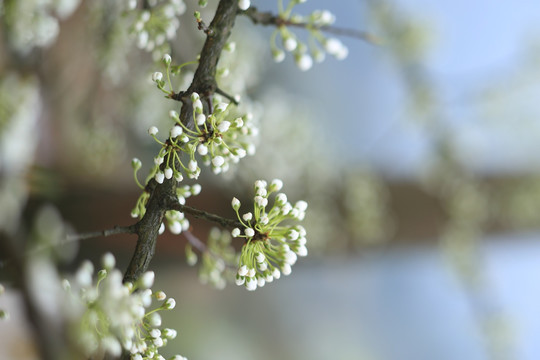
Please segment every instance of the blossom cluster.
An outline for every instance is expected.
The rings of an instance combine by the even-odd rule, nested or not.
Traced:
[[[201,170],[195,156],[200,154],[203,164],[211,167],[213,172],[217,174],[228,171],[231,162],[236,163],[244,157],[255,153],[255,147],[249,138],[258,135],[258,129],[253,125],[251,113],[237,118],[231,115],[231,103],[219,102],[208,116],[204,114],[202,102],[198,93],[192,93],[190,97],[193,105],[192,115],[194,123],[192,128],[188,128],[180,119],[177,111],[171,110],[169,114],[175,125],[171,128],[168,139],[164,143],[157,139],[158,128],[150,127],[149,133],[162,147],[155,160],[156,166],[161,165],[166,159],[166,167],[164,171],[157,170],[155,179],[158,183],[162,183],[164,179],[174,177],[180,182],[183,178],[182,171],[186,173],[189,178],[198,178]],[[162,74],[158,72],[153,74],[153,79],[161,89],[164,83]],[[185,164],[180,155],[185,152],[190,158]],[[178,162],[180,167],[175,166]]]
[[[152,359],[164,359],[159,353],[160,349],[177,336],[176,330],[162,327],[160,311],[172,309],[176,306],[175,300],[161,291],[153,292],[151,288],[154,280],[154,272],[145,272],[135,284],[122,282],[122,274],[115,266],[115,259],[112,254],[108,253],[103,256],[103,268],[94,277],[94,267],[88,260],[83,263],[71,281],[63,280],[63,287],[83,314],[72,321],[74,339],[87,357],[102,356],[106,354],[116,357],[120,356],[124,351],[130,353],[133,360]],[[151,307],[154,300],[161,302],[157,307]],[[175,359],[186,359],[178,354]]]
[[[267,283],[280,278],[281,274],[288,275],[292,272],[291,266],[295,264],[298,256],[306,256],[308,252],[306,246],[306,232],[303,226],[284,224],[287,220],[299,221],[304,220],[307,203],[301,200],[292,205],[284,193],[276,193],[272,207],[268,208],[270,195],[281,190],[283,184],[281,180],[275,179],[269,185],[263,180],[256,180],[255,185],[255,191],[253,211],[240,215],[239,211],[241,204],[237,198],[233,198],[232,204],[242,228],[238,227],[233,229],[231,233],[233,237],[245,239],[238,264],[236,279],[236,285],[243,285],[250,291],[263,286]]]
[[[348,54],[348,49],[339,39],[332,37],[326,37],[321,31],[322,28],[327,27],[333,24],[335,20],[335,16],[327,10],[316,10],[307,16],[303,16],[292,13],[294,6],[308,0],[291,0],[285,9],[280,5],[279,14],[280,18],[285,22],[305,27],[309,32],[309,40],[307,44],[299,40],[293,32],[286,26],[279,26],[273,33],[271,37],[271,48],[274,61],[279,62],[283,61],[287,52],[292,53],[296,64],[300,70],[305,71],[309,70],[313,65],[313,61],[320,62],[324,61],[326,54],[332,55],[339,60],[346,58]],[[282,48],[278,46],[277,41],[278,35],[281,39]]]
[[[134,19],[131,28],[132,33],[136,36],[136,43],[137,47],[149,52],[153,52],[159,56],[170,49],[166,42],[174,38],[179,27],[180,23],[178,16],[183,15],[186,10],[186,5],[183,0],[150,0],[144,3],[148,6],[143,10],[138,10],[138,4],[143,2],[139,0],[128,0],[128,13],[134,14]]]
[[[210,230],[205,251],[202,252],[201,259],[201,265],[199,269],[199,279],[204,284],[209,284],[219,289],[223,289],[226,285],[227,281],[234,278],[233,264],[237,261],[237,255],[235,250],[231,243],[231,234],[227,231],[222,231],[215,227]],[[192,256],[189,251],[185,251],[189,261],[189,256]]]
[[[24,55],[28,53],[35,47],[48,47],[54,43],[60,31],[60,21],[66,19],[74,12],[81,2],[80,0],[49,1],[27,0],[17,0],[19,1],[7,2],[10,5],[3,5],[4,1],[0,1],[0,17],[3,23],[7,28],[4,34],[8,36],[8,43],[18,52]]]

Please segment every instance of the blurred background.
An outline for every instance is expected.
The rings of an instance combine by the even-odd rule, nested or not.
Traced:
[[[291,275],[250,293],[231,283],[221,291],[198,280],[198,268],[185,265],[185,236],[166,233],[159,238],[152,266],[158,287],[177,300],[177,307],[163,323],[178,330],[179,335],[166,349],[171,355],[179,352],[190,359],[372,359],[376,360],[461,359],[538,359],[540,355],[540,241],[539,115],[540,7],[535,1],[487,2],[407,0],[391,1],[344,0],[337,2],[311,0],[294,8],[302,16],[326,7],[337,16],[336,27],[369,32],[374,42],[340,36],[350,52],[343,62],[329,57],[306,72],[300,72],[289,54],[281,65],[273,63],[268,42],[273,29],[252,25],[248,18],[238,17],[233,34],[237,52],[223,55],[220,64],[230,70],[217,79],[221,88],[242,96],[242,108],[253,112],[260,128],[257,153],[221,177],[206,171],[199,177],[204,191],[187,203],[224,216],[234,216],[229,202],[233,195],[248,201],[254,180],[281,178],[290,201],[304,199],[310,204],[305,222],[310,255],[296,264]],[[110,0],[41,2],[0,0],[0,15],[16,10],[29,15],[12,22],[3,17],[0,48],[0,230],[33,237],[50,230],[49,223],[61,220],[80,233],[133,224],[130,213],[140,193],[132,178],[131,159],[138,156],[147,172],[159,147],[145,132],[154,124],[165,134],[171,125],[167,113],[179,105],[162,97],[150,80],[150,73],[164,70],[153,51],[131,32],[134,20],[124,14],[122,2]],[[0,297],[0,306],[12,312],[9,322],[0,322],[0,359],[36,359],[17,289],[10,289],[9,267],[4,260],[0,275],[9,292]],[[121,270],[126,268],[137,238],[126,235],[58,245],[62,269],[71,270],[84,258],[97,262],[106,250],[115,253]],[[194,60],[204,41],[191,16],[196,6],[188,2],[169,50],[175,64]],[[210,224],[190,218],[193,234],[205,241]],[[186,89],[195,67],[189,66],[175,81],[178,90]],[[275,2],[253,0],[251,5],[276,12]],[[210,22],[216,1],[201,12],[205,21]],[[306,31],[293,29],[298,38],[307,41]],[[41,13],[27,10],[46,6]]]

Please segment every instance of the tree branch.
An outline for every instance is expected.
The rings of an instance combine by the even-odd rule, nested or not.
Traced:
[[[67,235],[67,241],[77,241],[89,239],[99,237],[106,237],[114,235],[123,234],[136,234],[136,224],[128,226],[124,227],[116,226],[114,228],[101,231],[90,232],[86,233],[78,234],[71,234]]]
[[[190,96],[194,91],[207,98],[217,90],[217,83],[215,79],[217,66],[221,53],[234,25],[238,9],[238,0],[220,0],[214,17],[209,27],[206,40],[200,55],[199,62],[193,81],[187,91],[178,95],[176,100],[180,100],[182,104],[180,119],[187,128],[194,128],[192,116],[193,109]],[[135,231],[138,235],[138,241],[132,258],[124,276],[124,281],[135,282],[147,269],[154,254],[158,231],[166,211],[170,209],[170,199],[175,198],[176,180],[167,180],[162,184],[157,185],[151,192],[145,215],[135,226]],[[193,210],[192,215],[198,214],[203,217],[203,212]],[[182,208],[187,212],[188,208]]]
[[[218,224],[225,228],[229,228],[242,227],[242,224],[238,220],[225,218],[211,213],[188,206],[180,204],[177,200],[176,202],[172,202],[168,205],[169,210],[176,210],[194,216],[195,218],[199,218],[207,220]]]
[[[288,26],[309,29],[314,29],[323,31],[328,33],[360,39],[372,44],[377,45],[382,41],[375,36],[367,32],[353,29],[339,28],[331,26],[317,26],[307,23],[292,22],[270,12],[259,12],[256,7],[251,6],[248,10],[239,12],[239,14],[247,16],[253,23],[257,25],[282,27],[280,26]]]

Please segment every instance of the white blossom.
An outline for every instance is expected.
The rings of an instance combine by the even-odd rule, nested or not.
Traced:
[[[179,136],[183,133],[183,130],[181,126],[176,125],[176,126],[173,127],[170,132],[170,137],[173,139]]]
[[[238,7],[242,10],[247,10],[250,6],[251,5],[250,0],[239,0],[238,3]]]

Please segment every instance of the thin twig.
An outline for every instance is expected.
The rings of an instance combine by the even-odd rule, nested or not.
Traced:
[[[237,106],[239,105],[239,103],[234,96],[231,95],[227,93],[218,87],[216,87],[215,92],[223,96],[229,100],[231,102]]]
[[[247,16],[253,23],[265,26],[277,26],[275,27],[288,26],[308,29],[319,30],[337,35],[355,38],[363,40],[371,44],[378,45],[382,42],[380,39],[374,35],[368,32],[354,29],[340,28],[329,26],[317,26],[312,24],[301,22],[301,23],[283,19],[283,18],[270,12],[259,12],[256,7],[251,6],[248,10],[240,12],[240,14]]]
[[[114,228],[101,231],[90,232],[86,233],[78,234],[71,234],[67,235],[67,241],[78,241],[83,240],[100,237],[106,237],[114,235],[123,234],[136,234],[136,225],[131,225],[126,227],[115,226]]]
[[[190,244],[202,253],[207,252],[208,248],[205,243],[204,243],[190,232],[191,231],[185,231],[181,233],[186,237],[186,238]]]
[[[225,228],[230,228],[230,229],[243,226],[238,220],[226,218],[201,210],[188,206],[180,204],[180,203],[176,201],[169,204],[169,210],[175,210],[192,215],[196,218],[201,218],[218,224]]]

